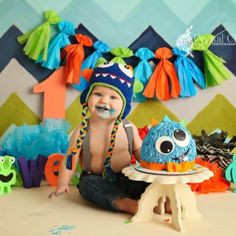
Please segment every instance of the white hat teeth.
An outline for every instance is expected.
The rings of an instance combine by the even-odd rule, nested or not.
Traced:
[[[119,79],[123,85],[124,82],[126,81],[122,79]]]
[[[101,76],[106,77],[109,75],[110,78],[111,76],[111,79],[119,79],[122,84],[126,83],[129,88],[130,88],[132,84],[124,79],[112,74],[106,73],[96,73],[95,76],[97,77]]]
[[[128,87],[131,87],[131,83],[127,82]]]

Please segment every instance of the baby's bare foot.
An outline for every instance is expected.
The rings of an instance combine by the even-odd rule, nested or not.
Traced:
[[[114,201],[114,203],[118,209],[124,212],[131,213],[129,214],[135,215],[138,209],[138,202],[135,200],[128,198],[120,198],[122,199],[118,199]]]

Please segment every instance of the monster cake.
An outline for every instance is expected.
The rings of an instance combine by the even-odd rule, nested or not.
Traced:
[[[141,155],[140,166],[147,169],[157,171],[180,172],[188,171],[189,170],[194,169],[196,155],[197,155],[195,142],[190,133],[181,122],[179,123],[171,120],[166,116],[160,123],[150,129],[148,133],[143,142],[141,150]]]

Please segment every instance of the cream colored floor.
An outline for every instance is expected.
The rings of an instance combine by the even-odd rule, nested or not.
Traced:
[[[170,223],[163,222],[171,217],[168,215],[161,216],[155,214],[152,221],[139,223],[126,223],[130,216],[128,214],[107,212],[96,208],[84,201],[80,196],[76,188],[73,186],[71,194],[49,200],[47,196],[52,187],[42,186],[39,188],[33,188],[29,189],[19,188],[14,188],[12,193],[0,196],[0,236],[42,236],[53,235],[50,230],[58,228],[63,225],[74,226],[74,230],[64,231],[56,235],[87,236],[119,236],[149,236],[153,235],[158,236],[172,236],[176,235],[187,236],[232,236],[236,234],[236,195],[230,192],[204,195],[197,195],[198,207],[203,216],[199,219],[195,220],[184,220],[184,232],[177,232]]]

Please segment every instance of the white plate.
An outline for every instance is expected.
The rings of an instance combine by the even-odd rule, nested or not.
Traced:
[[[165,170],[153,170],[141,167],[139,164],[137,165],[133,168],[137,171],[148,174],[160,175],[169,176],[182,176],[194,174],[198,173],[205,169],[206,168],[200,165],[196,164],[195,163],[194,170],[191,169],[187,171],[183,172],[169,172]]]

